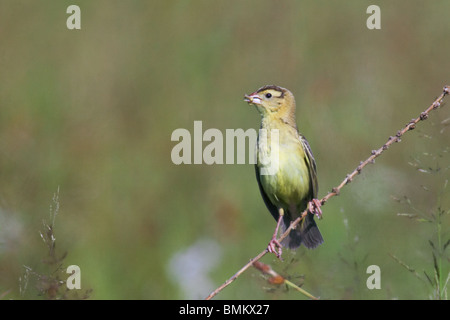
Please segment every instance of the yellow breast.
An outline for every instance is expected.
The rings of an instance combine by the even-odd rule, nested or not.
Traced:
[[[260,173],[262,168],[268,168],[273,170],[266,170],[266,174],[260,174],[261,183],[267,195],[273,204],[284,207],[289,207],[292,205],[304,205],[310,192],[310,185],[309,170],[305,158],[305,154],[296,129],[289,126],[277,125],[272,124],[265,126],[267,133],[267,139],[264,139],[264,135],[260,135],[258,143],[258,163],[260,165]],[[277,135],[273,130],[278,130],[278,140]]]

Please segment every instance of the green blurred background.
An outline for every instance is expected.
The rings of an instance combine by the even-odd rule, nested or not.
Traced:
[[[321,198],[401,127],[422,112],[450,81],[450,1],[377,1],[381,9],[381,30],[368,30],[366,8],[375,1],[117,1],[42,1],[1,0],[0,8],[0,295],[1,299],[36,299],[49,297],[35,288],[39,281],[30,276],[28,286],[20,295],[19,280],[24,278],[24,265],[43,275],[57,272],[44,262],[48,251],[40,236],[43,220],[48,222],[53,195],[59,190],[59,209],[54,228],[58,255],[67,254],[61,265],[75,264],[81,268],[82,290],[91,289],[90,299],[167,299],[204,298],[267,245],[275,225],[259,194],[252,165],[173,165],[171,133],[179,127],[193,132],[194,120],[202,120],[203,129],[258,129],[260,117],[254,108],[243,102],[243,95],[269,83],[289,88],[297,98],[297,124],[311,144],[317,163]],[[261,260],[321,299],[427,299],[436,295],[432,286],[422,281],[392,258],[393,254],[417,271],[422,278],[434,277],[433,251],[444,282],[449,270],[449,259],[442,246],[448,239],[448,213],[436,219],[438,207],[449,212],[449,105],[436,111],[388,151],[323,207],[323,220],[318,223],[326,242],[314,252],[301,247],[295,254],[285,250],[283,263],[268,255]],[[217,299],[305,299],[299,293],[270,285],[256,269],[251,269],[218,295]],[[67,9],[72,3],[81,6],[81,30],[66,29]],[[381,270],[381,290],[369,290],[366,285],[368,265],[378,265]],[[409,219],[397,213],[416,214]]]

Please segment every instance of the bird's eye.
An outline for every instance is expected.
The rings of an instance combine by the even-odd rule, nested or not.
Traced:
[[[271,98],[272,96],[272,94],[270,93],[268,93],[264,96],[267,98]]]

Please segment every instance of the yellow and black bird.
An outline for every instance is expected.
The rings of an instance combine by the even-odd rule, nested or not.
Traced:
[[[288,90],[279,86],[267,85],[249,95],[245,95],[245,101],[256,106],[262,117],[261,128],[257,143],[257,160],[255,166],[257,180],[262,197],[268,209],[277,222],[277,226],[268,247],[269,251],[280,257],[282,246],[292,249],[298,248],[302,244],[308,248],[315,248],[323,242],[322,236],[314,220],[314,214],[321,217],[320,202],[317,198],[318,185],[315,161],[307,140],[298,131],[295,119],[296,104],[293,94]],[[308,208],[309,212],[296,228],[290,231],[289,236],[284,239],[281,244],[276,239],[279,227],[283,232],[289,227],[291,222],[300,216]]]

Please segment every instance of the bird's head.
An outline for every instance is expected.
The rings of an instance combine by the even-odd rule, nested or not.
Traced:
[[[295,127],[295,100],[293,94],[287,89],[273,85],[267,85],[262,87],[252,94],[243,96],[245,101],[256,106],[256,107],[263,117],[279,118],[285,122],[290,124]]]

